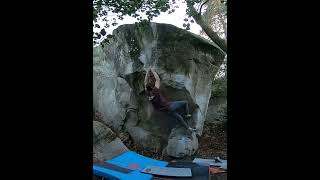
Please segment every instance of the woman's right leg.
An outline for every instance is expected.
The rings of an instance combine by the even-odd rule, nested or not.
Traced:
[[[188,102],[186,101],[172,101],[174,102],[170,102],[169,110],[171,111],[175,111],[180,108],[183,108],[184,109],[186,114],[189,114],[189,109]]]
[[[170,112],[170,114],[171,114],[182,123],[182,125],[186,127],[188,130],[189,126],[190,125],[188,125],[180,114],[174,111]]]

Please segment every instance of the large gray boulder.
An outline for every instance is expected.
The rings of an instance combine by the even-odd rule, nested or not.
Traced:
[[[169,148],[168,154],[174,156],[181,154],[187,155],[193,152],[197,149],[196,143],[190,143],[192,151],[189,147],[174,150],[171,146],[180,142],[181,137],[190,138],[182,133],[172,133],[171,129],[181,127],[180,123],[170,116],[161,112],[155,111],[144,95],[144,89],[143,85],[145,70],[154,65],[161,79],[161,85],[160,89],[164,95],[169,101],[180,100],[188,100],[193,117],[188,122],[190,125],[196,127],[198,136],[202,134],[203,127],[211,94],[212,79],[211,78],[217,71],[224,58],[224,54],[210,42],[196,35],[168,24],[147,23],[145,24],[131,24],[119,26],[113,33],[113,37],[107,45],[94,48],[93,57],[93,88],[94,110],[102,113],[102,120],[107,124],[112,126],[114,130],[119,130],[123,129],[129,132],[135,142],[145,147],[155,151],[160,151],[165,147]],[[171,140],[168,147],[169,135]]]
[[[195,153],[198,148],[198,140],[195,133],[190,134],[190,133],[185,130],[186,129],[181,127],[179,128],[174,128],[171,133],[169,137],[168,144],[166,150],[167,150],[166,153],[167,154],[174,157],[181,158],[185,156],[189,156]]]
[[[129,151],[129,149],[124,145],[120,139],[116,137],[115,133],[113,133],[111,129],[106,126],[102,123],[97,121],[93,121],[93,160],[94,162],[98,161],[102,161],[111,159],[121,154]]]

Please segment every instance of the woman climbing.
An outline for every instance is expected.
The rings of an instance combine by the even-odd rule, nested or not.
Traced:
[[[160,79],[158,75],[153,68],[147,70],[145,77],[145,81],[144,82],[146,95],[153,105],[154,108],[160,111],[169,113],[170,114],[180,121],[188,130],[192,131],[196,131],[196,129],[192,128],[186,123],[184,119],[177,111],[177,110],[181,108],[184,109],[186,118],[190,118],[192,114],[189,114],[189,109],[188,102],[186,101],[176,101],[168,102],[162,95],[160,91]],[[152,76],[154,77],[155,81],[153,80]]]

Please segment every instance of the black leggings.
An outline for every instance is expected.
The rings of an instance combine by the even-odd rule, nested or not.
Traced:
[[[188,130],[189,126],[183,118],[177,111],[179,108],[184,108],[186,114],[189,114],[189,110],[188,103],[187,101],[172,101],[174,102],[170,102],[169,108],[167,109],[169,109],[169,113],[175,117],[177,119],[178,119]]]

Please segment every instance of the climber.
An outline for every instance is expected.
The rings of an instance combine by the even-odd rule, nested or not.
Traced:
[[[158,75],[153,68],[147,70],[145,77],[144,86],[145,84],[145,91],[149,101],[152,103],[154,108],[158,110],[163,112],[167,112],[172,115],[182,123],[188,130],[192,131],[196,131],[196,129],[192,128],[186,123],[184,119],[177,111],[178,109],[183,108],[184,108],[186,115],[185,113],[185,118],[191,118],[191,114],[189,114],[189,110],[188,103],[187,101],[175,101],[169,102],[164,98],[160,92],[159,87],[160,89],[160,79]]]

